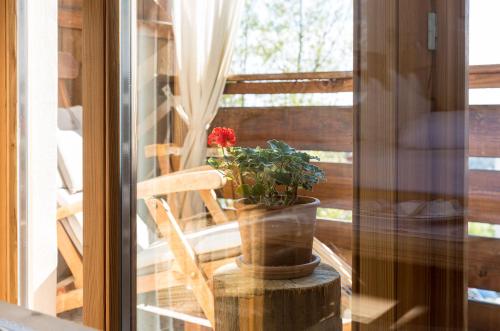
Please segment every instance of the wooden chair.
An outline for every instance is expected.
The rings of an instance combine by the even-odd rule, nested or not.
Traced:
[[[221,188],[225,182],[219,172],[205,168],[202,168],[187,172],[180,172],[158,177],[138,184],[138,198],[144,198],[150,207],[149,197],[180,192],[195,191],[199,192],[203,200],[208,201],[207,206],[213,220],[220,223],[227,221],[224,213],[213,198],[211,198],[211,190]],[[77,308],[82,306],[83,264],[83,257],[79,248],[82,243],[75,241],[68,228],[69,224],[64,222],[64,219],[82,211],[82,202],[78,202],[59,208],[57,214],[58,248],[72,274],[72,279],[61,283],[57,306],[57,313]],[[237,225],[233,222],[216,227],[208,227],[198,231],[182,235],[182,242],[191,247],[190,251],[196,258],[198,266],[203,273],[210,273],[222,261],[240,254],[240,245]],[[138,268],[145,269],[153,264],[162,265],[165,270],[151,274],[145,274],[139,277],[137,284],[139,293],[186,284],[185,276],[186,272],[179,272],[179,267],[174,267],[174,259],[179,265],[181,270],[185,270],[181,258],[176,258],[180,255],[172,254],[177,250],[172,250],[175,240],[170,241],[170,235],[166,235],[166,227],[163,221],[159,220],[157,224],[159,230],[168,240],[170,250],[165,241],[157,243],[151,248],[140,252],[138,258]],[[66,292],[62,289],[72,281],[74,289]],[[169,209],[165,201],[164,211]],[[155,201],[161,200],[155,197]]]
[[[155,194],[146,194],[140,191],[140,195],[145,197],[149,195],[151,196],[145,200],[151,214],[159,226],[161,232],[170,244],[170,248],[178,263],[184,275],[188,275],[188,281],[205,315],[213,326],[214,303],[213,294],[208,284],[211,277],[203,272],[199,265],[199,261],[186,240],[183,240],[183,234],[181,228],[167,203],[155,197]],[[319,240],[314,237],[313,248],[315,252],[321,258],[323,262],[332,266],[340,273],[342,281],[342,298],[344,307],[350,307],[350,298],[352,291],[352,270],[348,263]],[[171,164],[169,158],[179,156],[180,147],[170,144],[155,144],[146,147],[146,157],[157,157],[159,161],[161,171],[171,171]],[[228,221],[216,200],[214,192],[206,191],[201,196],[207,207],[213,215],[221,215],[221,217],[214,217],[214,223],[221,224]],[[219,189],[228,189],[226,185],[222,185]],[[160,190],[156,194],[169,194]],[[212,169],[208,166],[205,166],[201,169]],[[208,154],[214,154],[209,150]]]
[[[67,52],[58,52],[58,80],[59,102],[59,106],[67,108],[71,106],[71,94],[67,87],[67,81],[76,80],[79,76],[80,63],[77,61],[71,53]]]
[[[212,190],[222,189],[226,183],[223,175],[207,166],[199,168],[167,174],[139,183],[137,189],[137,197],[144,200],[161,234],[168,244],[161,247],[164,251],[165,258],[155,262],[160,263],[170,262],[170,267],[160,273],[144,274],[138,278],[138,293],[170,288],[184,284],[190,288],[210,325],[214,325],[214,299],[210,283],[212,272],[220,266],[233,261],[240,253],[240,240],[237,222],[231,222],[219,205]],[[182,223],[175,216],[164,197],[179,193],[197,191],[203,200],[215,224],[192,233],[184,233]],[[72,271],[76,286],[81,283],[83,266],[81,262],[82,258],[74,248],[62,226],[58,223],[58,233],[61,232],[61,239],[58,243],[61,254]],[[349,265],[336,255],[325,245],[315,238],[314,249],[324,262],[334,266],[342,275],[344,294],[350,295],[351,279]],[[82,306],[81,288],[58,295],[58,312]],[[58,220],[81,211],[81,202],[59,208]],[[139,253],[138,263],[145,257]],[[184,319],[190,322],[194,320]]]

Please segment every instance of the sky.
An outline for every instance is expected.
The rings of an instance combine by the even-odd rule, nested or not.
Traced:
[[[500,0],[470,0],[469,25],[469,62],[472,65],[487,64],[500,64]]]

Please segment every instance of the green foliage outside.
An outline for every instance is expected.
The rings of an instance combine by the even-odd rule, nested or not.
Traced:
[[[239,31],[237,38],[230,72],[239,74],[252,73],[278,73],[352,70],[352,35],[352,0],[246,0]],[[311,105],[321,102],[325,95],[283,94],[281,95],[243,95],[225,96],[223,104],[227,106],[254,106],[259,103],[267,106],[282,105]],[[335,95],[328,98],[335,99]]]

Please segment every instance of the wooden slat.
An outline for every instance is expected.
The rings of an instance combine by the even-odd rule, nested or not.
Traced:
[[[352,112],[350,107],[316,106],[318,107],[306,106],[302,107],[247,107],[221,108],[211,127],[224,126],[234,128],[238,134],[239,143],[245,146],[264,145],[266,140],[270,137],[269,132],[273,132],[273,138],[285,140],[296,147],[302,149],[340,151],[352,151]],[[469,156],[494,157],[500,157],[500,105],[491,105],[487,106],[473,105],[470,109]]]
[[[316,224],[315,237],[332,249],[336,253],[344,257],[347,262],[352,266],[352,223],[350,222],[326,220],[318,219]]]
[[[69,9],[59,9],[58,14],[58,23],[59,27],[73,29],[77,29],[81,30],[83,25],[83,17],[82,12],[81,10]]]
[[[296,148],[306,150],[348,151],[352,150],[352,111],[350,107],[317,106],[319,107],[267,107],[245,108],[221,108],[212,124],[212,127],[223,126],[233,128],[237,135],[238,144],[245,146],[265,146],[266,141],[270,138],[284,140]]]
[[[317,163],[317,165],[325,171],[326,177],[326,181],[315,186],[311,192],[305,191],[301,191],[300,194],[313,196],[319,198],[321,201],[321,207],[326,208],[352,209],[352,164],[328,163]]]
[[[485,303],[469,300],[468,305],[468,330],[473,331],[489,331],[498,330],[500,323],[500,305]]]
[[[469,173],[469,221],[484,222],[488,222],[500,224],[500,171],[470,170]]]
[[[223,93],[227,95],[234,94],[285,94],[308,93],[329,93],[348,92],[352,91],[352,79],[326,79],[322,80],[297,81],[291,82],[243,82],[227,83]]]
[[[172,252],[175,258],[186,278],[188,283],[192,287],[193,292],[205,315],[210,322],[214,325],[214,301],[213,294],[207,283],[208,279],[198,263],[194,250],[192,249],[174,217],[170,211],[166,209],[158,199],[149,199],[146,202],[150,212],[163,235],[168,241]]]
[[[17,83],[16,74],[17,70],[16,37],[16,0],[1,1],[0,8],[0,184],[0,294],[0,300],[17,303],[17,282],[18,278],[17,271],[17,215],[17,105]]]
[[[293,80],[297,81],[302,80],[318,80],[341,79],[352,79],[352,72],[348,71],[334,71],[332,72],[303,72],[281,73],[247,74],[230,75],[227,79],[227,82],[232,83],[230,82],[255,81],[282,81]]]
[[[79,75],[80,65],[73,55],[69,52],[58,52],[58,75],[59,79],[76,79]]]
[[[108,79],[106,68],[106,6],[104,2],[93,0],[83,1],[83,16],[85,27],[82,34],[82,88],[83,116],[83,173],[85,198],[83,202],[84,219],[93,221],[85,222],[83,236],[84,247],[83,286],[85,290],[83,294],[83,321],[85,325],[103,330],[109,328],[109,303],[108,296],[111,292],[106,283],[106,271],[109,265],[107,257],[107,250],[108,244],[106,234],[108,226],[107,221],[107,201],[112,198],[106,194],[107,178],[107,147],[106,140],[108,110],[106,106],[106,83]]]
[[[172,26],[170,22],[160,21],[154,21],[138,20],[139,32],[143,35],[164,39],[168,40],[172,40],[173,34]],[[83,24],[83,20],[82,11],[77,9],[60,8],[58,15],[58,24],[60,28],[74,29],[78,30],[82,30]]]
[[[500,224],[500,189],[500,171],[469,170],[469,208],[468,217],[469,221],[473,221]],[[314,187],[312,193],[302,192],[307,195],[313,195],[321,200],[321,207],[329,208],[352,209],[352,167],[350,164],[328,163],[317,163],[325,172],[327,176],[327,181]]]
[[[500,105],[492,105],[484,106],[475,105],[470,106],[469,119],[469,156],[494,157],[500,157]]]
[[[500,239],[473,236],[469,236],[468,241],[469,287],[484,289],[500,292]]]
[[[469,279],[468,286],[471,287],[496,291],[500,291],[500,239],[472,236],[468,236],[468,263],[469,267],[468,276]],[[329,246],[335,252],[339,253],[346,258],[347,263],[352,263],[350,258],[352,254],[352,223],[339,221],[325,220],[317,220],[315,236],[322,242]]]
[[[500,88],[500,65],[496,65],[482,65],[470,66],[469,71],[469,88]]]
[[[339,71],[337,72],[313,72],[291,73],[276,73],[254,74],[242,74],[229,76],[227,80],[228,85],[234,84],[236,82],[245,82],[260,81],[260,84],[265,85],[270,81],[282,81],[293,80],[297,81],[304,80],[332,80],[330,79],[346,80],[345,84],[348,86],[352,86],[352,82],[347,81],[352,79],[352,72]],[[500,87],[500,64],[494,64],[492,65],[477,65],[469,67],[469,88],[475,89],[478,88],[493,88]],[[245,92],[242,86],[242,93],[250,94],[252,92]]]
[[[72,273],[74,279],[75,287],[78,288],[83,288],[83,264],[82,257],[74,245],[71,239],[60,222],[57,222],[57,243],[58,249],[60,253],[63,257]]]

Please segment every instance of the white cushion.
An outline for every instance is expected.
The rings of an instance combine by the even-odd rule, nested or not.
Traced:
[[[58,167],[64,182],[69,191],[73,194],[82,190],[83,188],[83,144],[82,137],[77,133],[73,131],[68,131],[58,130],[57,136],[58,152]]]
[[[57,172],[56,181],[56,187],[57,189],[66,188],[66,187],[61,176],[60,171]]]
[[[81,131],[83,126],[82,123],[82,106],[75,106],[67,108],[58,108],[58,128],[61,130],[69,130],[78,132],[81,136]]]

